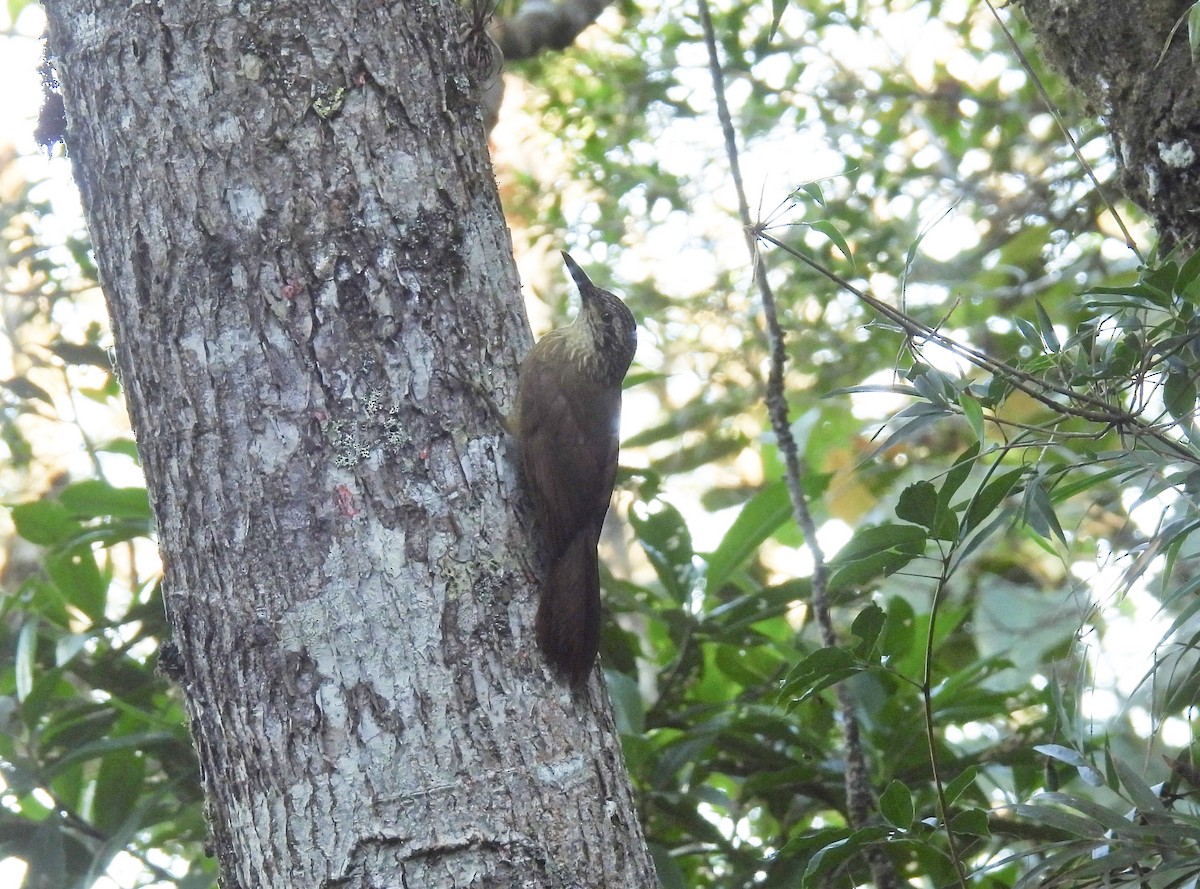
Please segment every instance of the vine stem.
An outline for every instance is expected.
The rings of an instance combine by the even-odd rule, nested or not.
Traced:
[[[802,464],[791,428],[784,384],[786,357],[783,331],[779,322],[775,299],[759,244],[761,228],[752,222],[740,167],[736,138],[725,94],[724,77],[720,62],[708,0],[698,0],[700,17],[707,49],[718,117],[755,282],[760,295],[768,341],[769,369],[766,391],[766,403],[771,424],[785,467],[785,479],[794,519],[801,530],[813,561],[811,607],[819,629],[823,646],[834,647],[837,639],[830,612],[827,590],[829,568],[817,539],[816,528],[803,486],[806,469]],[[857,829],[867,825],[875,805],[852,694],[843,682],[836,686],[839,713],[845,744],[845,776],[847,815],[851,826]],[[880,846],[872,845],[864,851],[875,883],[881,889],[896,889],[898,879],[893,863]]]
[[[939,817],[946,837],[948,854],[954,866],[960,888],[967,889],[967,874],[949,821],[949,807],[937,753],[937,746],[932,697],[933,658],[937,617],[942,596],[950,575],[951,554],[947,553],[942,560],[942,569],[932,599],[925,649],[921,689],[926,737],[931,773],[936,793]]]

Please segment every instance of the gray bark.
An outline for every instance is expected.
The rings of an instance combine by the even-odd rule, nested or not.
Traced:
[[[505,403],[529,336],[461,35],[462,16],[452,2],[133,2],[48,0],[52,51],[66,98],[68,140],[114,325],[119,364],[158,522],[167,605],[225,886],[646,887],[655,884],[601,680],[576,697],[550,678],[532,644],[532,604],[538,569],[500,424],[473,391],[487,386]]]
[[[1165,245],[1184,244],[1200,248],[1200,110],[1200,82],[1190,56],[1186,22],[1171,33],[1194,0],[1020,0],[1020,5],[1030,23],[1046,56],[1086,98],[1095,112],[1105,117],[1122,171],[1121,184],[1127,195],[1151,216]]]

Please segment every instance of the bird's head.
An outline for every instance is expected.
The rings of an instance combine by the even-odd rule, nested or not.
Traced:
[[[594,285],[576,262],[564,250],[562,254],[565,263],[580,292],[581,308],[573,326],[587,331],[594,354],[588,362],[607,382],[620,382],[629,368],[636,350],[636,322],[632,314],[619,297]]]

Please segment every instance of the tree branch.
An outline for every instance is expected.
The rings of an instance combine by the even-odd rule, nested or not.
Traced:
[[[706,43],[718,114],[748,250],[765,317],[770,363],[766,399],[769,416],[785,466],[785,479],[795,521],[801,529],[814,563],[812,581],[812,607],[825,647],[837,645],[827,594],[828,568],[817,538],[817,530],[802,486],[806,468],[800,459],[796,443],[791,431],[783,379],[786,357],[783,331],[779,323],[774,295],[768,280],[765,263],[758,245],[758,227],[752,223],[741,172],[735,134],[725,96],[723,75],[719,60],[714,30],[707,0],[700,0],[699,10]],[[845,778],[848,816],[852,826],[858,828],[866,825],[874,808],[874,801],[852,696],[844,683],[836,687],[840,718],[845,740]],[[877,887],[889,889],[899,883],[890,859],[879,846],[870,846],[865,853]]]

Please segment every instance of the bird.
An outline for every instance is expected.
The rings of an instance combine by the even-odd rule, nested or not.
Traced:
[[[615,483],[623,380],[636,353],[636,318],[618,296],[595,285],[566,251],[561,254],[582,300],[574,322],[543,335],[521,362],[513,411],[508,425],[517,443],[522,474],[534,508],[545,560],[535,624],[537,644],[554,671],[576,687],[590,675],[599,647],[601,619],[598,542]]]

